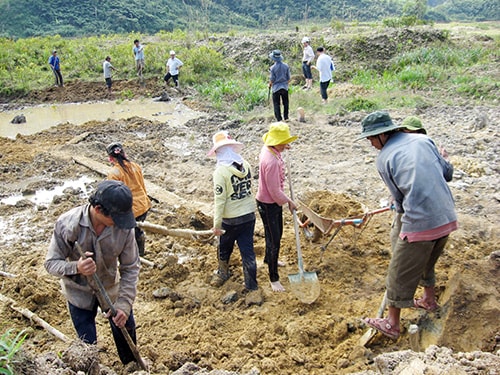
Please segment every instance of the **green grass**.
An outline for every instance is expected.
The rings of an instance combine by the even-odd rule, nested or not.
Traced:
[[[265,58],[250,61],[246,64],[235,63],[230,56],[222,55],[223,45],[219,38],[208,38],[207,33],[176,30],[170,32],[161,32],[154,35],[131,34],[98,36],[74,39],[57,36],[21,39],[15,40],[0,38],[0,97],[15,97],[53,84],[53,77],[47,62],[51,50],[55,47],[59,51],[63,76],[67,80],[102,81],[102,62],[106,55],[110,55],[114,66],[119,70],[114,79],[136,79],[132,50],[133,40],[137,38],[146,46],[146,61],[145,78],[162,79],[165,72],[165,64],[171,49],[175,50],[177,55],[184,63],[182,70],[182,84],[195,88],[202,100],[206,100],[216,109],[233,113],[246,114],[255,111],[272,115],[272,108],[268,104],[267,72],[270,62]],[[374,64],[370,63],[369,45],[366,45],[367,55],[358,60],[338,62],[340,69],[335,73],[334,84],[346,82],[363,87],[370,93],[347,98],[330,98],[329,106],[321,106],[318,91],[305,93],[296,86],[290,86],[291,105],[294,109],[299,106],[310,108],[315,112],[328,114],[359,110],[367,111],[390,106],[411,107],[421,105],[423,96],[429,101],[444,100],[442,92],[452,93],[467,99],[495,102],[498,80],[495,76],[482,78],[484,73],[492,70],[499,58],[500,38],[495,35],[490,44],[476,43],[473,37],[465,43],[449,40],[407,50],[403,48],[390,60]],[[382,24],[341,23],[333,20],[329,24],[344,35],[352,35],[353,41],[367,43],[373,28]],[[285,55],[294,74],[299,74],[301,51],[299,43],[290,46],[284,40]],[[316,24],[301,28],[300,35],[321,29]],[[119,94],[121,100],[133,98],[132,90],[125,90]],[[325,43],[324,36],[320,34],[314,38],[316,44]],[[251,33],[242,34],[232,30],[231,35],[248,37]]]
[[[15,361],[16,354],[18,353],[27,335],[23,330],[16,335],[14,335],[13,331],[9,329],[0,337],[0,374],[5,375],[14,375],[15,373],[13,368]]]

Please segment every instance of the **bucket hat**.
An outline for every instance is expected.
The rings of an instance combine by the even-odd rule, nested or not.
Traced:
[[[283,58],[282,54],[280,50],[274,50],[269,54],[269,58],[275,61],[281,61]]]
[[[421,121],[418,117],[414,116],[408,116],[402,121],[401,126],[406,129],[415,132],[424,134],[428,134],[426,130],[423,126]]]
[[[217,150],[221,147],[227,145],[233,145],[235,152],[239,152],[243,149],[244,145],[242,143],[235,140],[229,135],[227,131],[219,131],[213,135],[213,146],[206,155],[209,156],[214,156]]]
[[[372,136],[378,135],[384,133],[394,130],[403,128],[401,127],[403,126],[394,124],[390,116],[387,112],[383,111],[376,111],[366,116],[362,121],[362,132],[355,140],[355,141]]]
[[[114,225],[121,229],[130,229],[135,227],[136,223],[132,208],[132,202],[133,200],[131,191],[123,182],[114,180],[106,180],[99,183],[96,190],[89,199],[92,204],[97,204],[103,207],[113,219]]]
[[[175,55],[175,51],[174,50],[170,50],[170,55]]]
[[[310,41],[309,37],[303,37],[301,41],[303,43],[310,43]]]
[[[271,124],[268,132],[264,134],[262,138],[266,146],[273,146],[290,143],[298,139],[298,136],[291,136],[288,124],[281,122],[277,122]]]

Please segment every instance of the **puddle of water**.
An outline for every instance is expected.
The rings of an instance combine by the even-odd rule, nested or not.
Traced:
[[[118,102],[78,103],[72,103],[36,106],[17,110],[0,112],[0,137],[15,138],[17,134],[30,135],[60,124],[69,123],[79,125],[92,120],[103,121],[110,119],[122,119],[136,116],[150,120],[154,120],[167,123],[171,126],[178,126],[198,117],[202,114],[193,110],[181,103],[175,101],[161,102],[149,100],[134,100]],[[26,117],[26,123],[18,124],[9,123],[14,117],[22,114]]]
[[[24,195],[20,194],[14,195],[1,199],[0,202],[7,205],[14,205],[18,202],[23,199],[27,199],[39,206],[48,206],[52,201],[55,196],[59,195],[63,195],[63,191],[68,188],[79,189],[87,196],[87,186],[95,180],[93,180],[86,176],[82,176],[77,180],[72,180],[64,182],[64,184],[60,186],[56,186],[54,189],[48,190],[44,189],[38,190],[32,195]]]

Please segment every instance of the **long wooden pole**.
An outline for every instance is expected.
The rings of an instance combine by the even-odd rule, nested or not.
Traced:
[[[20,313],[27,318],[33,321],[53,335],[59,339],[67,343],[73,342],[71,339],[55,328],[51,326],[51,325],[31,311],[25,308],[18,306],[16,301],[0,293],[0,300],[4,303],[8,305],[14,310]]]
[[[92,277],[98,289],[94,290],[100,297],[99,300],[105,301],[109,308],[113,317],[117,316],[117,312],[112,302],[101,281],[95,272]],[[148,371],[148,368],[139,353],[137,347],[133,341],[129,333],[125,327],[119,328],[127,342],[137,362],[143,370]],[[75,247],[83,259],[87,258],[81,247],[78,242],[75,242]]]

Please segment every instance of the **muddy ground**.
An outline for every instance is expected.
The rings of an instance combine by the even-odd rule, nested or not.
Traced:
[[[264,302],[259,306],[246,299],[238,249],[231,259],[232,278],[221,288],[210,287],[208,279],[216,267],[216,249],[213,240],[187,239],[148,233],[145,258],[155,266],[142,265],[135,310],[140,353],[150,362],[151,374],[168,374],[184,366],[182,373],[195,373],[195,368],[227,370],[239,373],[300,374],[398,373],[396,366],[427,364],[426,373],[500,374],[500,260],[498,244],[500,215],[498,186],[500,141],[498,133],[500,111],[497,106],[477,106],[460,99],[460,106],[436,104],[416,110],[389,110],[396,123],[411,114],[419,116],[436,144],[446,147],[456,171],[450,186],[456,200],[460,229],[453,233],[437,267],[439,312],[431,314],[407,308],[402,313],[403,333],[396,343],[378,335],[366,348],[357,343],[366,329],[359,319],[376,314],[384,292],[384,278],[390,257],[389,232],[393,213],[378,213],[360,228],[345,225],[323,251],[331,235],[316,235],[314,242],[302,233],[301,242],[306,271],[317,273],[321,289],[320,297],[312,304],[301,303],[292,292],[286,275],[297,273],[296,247],[292,217],[285,212],[285,228],[280,259],[286,262],[279,275],[288,292],[280,294],[271,292],[266,269],[262,264],[265,238],[259,217],[254,240],[258,261],[258,279]],[[238,121],[194,101],[190,91],[170,92],[172,99],[207,113],[179,127],[135,117],[119,121],[90,122],[80,126],[64,124],[34,135],[0,139],[1,198],[23,193],[27,197],[13,205],[0,203],[0,215],[2,271],[18,275],[14,278],[2,278],[1,293],[33,312],[71,338],[75,336],[57,279],[47,274],[42,264],[55,220],[64,212],[83,203],[103,175],[74,160],[84,157],[106,165],[105,146],[112,141],[121,140],[130,158],[142,165],[146,180],[163,188],[148,217],[148,221],[171,228],[202,230],[211,228],[212,176],[215,161],[206,157],[213,133],[224,128],[246,145],[242,155],[256,168],[263,135],[273,119],[270,108],[262,108],[261,114],[248,122]],[[306,122],[290,121],[291,132],[300,136],[287,157],[291,159],[292,182],[296,195],[315,211],[332,220],[352,217],[380,207],[389,196],[375,169],[376,150],[366,141],[353,142],[365,112],[355,112],[340,116],[322,116],[306,111]],[[91,373],[89,367],[77,368],[78,357],[96,357],[105,368],[100,374],[129,373],[136,369],[120,365],[105,318],[98,317],[98,352],[93,354],[60,341],[4,304],[0,309],[2,332],[9,328],[19,330],[30,327],[23,350],[27,358],[21,373],[74,373],[79,369]],[[109,100],[101,83],[68,82],[64,89],[51,88],[32,93],[22,104]],[[132,96],[151,98],[162,94],[157,81],[147,81],[143,87],[135,81],[115,81],[115,99]],[[49,205],[36,205],[27,198],[39,189],[51,189],[84,176],[91,179],[84,190],[67,189],[63,195],[56,196]],[[407,327],[413,323],[421,327],[419,345],[424,354],[411,353]],[[332,86],[329,97],[350,97],[362,89],[345,83]],[[20,106],[18,101],[2,105],[3,109]]]
[[[287,211],[280,259],[287,263],[279,272],[288,292],[280,294],[271,292],[266,269],[262,264],[264,245],[262,225],[259,218],[255,236],[255,247],[259,264],[258,279],[264,299],[263,305],[246,304],[239,253],[236,249],[231,262],[232,278],[221,288],[211,287],[207,280],[216,267],[216,248],[212,242],[148,234],[146,256],[155,266],[142,266],[134,310],[138,326],[139,351],[151,364],[151,374],[166,374],[191,361],[201,368],[249,373],[253,368],[263,374],[343,374],[373,370],[375,355],[409,349],[408,324],[418,324],[421,329],[420,346],[423,350],[433,344],[459,352],[479,351],[493,353],[485,371],[472,366],[473,373],[494,374],[499,372],[500,309],[498,241],[499,203],[498,182],[499,108],[435,106],[418,112],[435,143],[446,146],[455,167],[454,179],[450,184],[456,200],[461,229],[451,235],[445,253],[437,265],[439,313],[430,314],[411,309],[404,310],[402,315],[403,333],[396,343],[377,335],[367,348],[359,346],[358,341],[366,330],[359,318],[376,315],[384,290],[384,276],[390,258],[389,235],[392,213],[376,214],[363,228],[344,227],[325,250],[320,249],[331,236],[320,236],[315,243],[300,235],[306,271],[316,272],[321,286],[320,298],[310,305],[301,303],[291,291],[286,275],[297,273],[296,248],[291,215]],[[147,221],[172,228],[209,229],[211,224],[212,173],[215,161],[204,156],[211,145],[211,134],[223,128],[246,145],[242,155],[257,167],[262,135],[272,120],[270,110],[264,109],[267,114],[248,123],[227,119],[223,114],[208,114],[176,128],[138,118],[117,121],[91,122],[80,126],[62,125],[34,135],[0,140],[0,161],[2,172],[1,197],[51,188],[83,176],[91,177],[90,191],[103,176],[73,161],[72,157],[81,156],[106,164],[105,146],[114,139],[123,142],[129,156],[143,167],[145,179],[188,201],[183,205],[171,198],[154,204]],[[313,209],[328,218],[341,219],[378,208],[388,194],[375,169],[376,150],[364,141],[353,143],[365,113],[353,113],[340,117],[325,117],[306,112],[306,123],[290,121],[291,132],[300,136],[290,153],[294,191]],[[19,276],[2,279],[2,293],[32,311],[71,338],[74,333],[57,280],[44,271],[43,262],[54,221],[65,211],[86,201],[86,192],[69,189],[61,196],[56,196],[49,206],[37,206],[25,198],[13,205],[0,204],[0,218],[4,235],[1,244],[2,270]],[[46,353],[63,353],[68,346],[3,304],[0,314],[3,329],[31,327],[23,349],[30,355],[46,356],[37,362],[53,363],[58,361]],[[106,320],[98,318],[99,362],[118,374],[134,371],[119,364]],[[390,111],[396,122],[416,112]],[[341,95],[343,89],[341,84],[332,90],[332,96]],[[163,293],[158,299],[154,292],[162,288]]]

